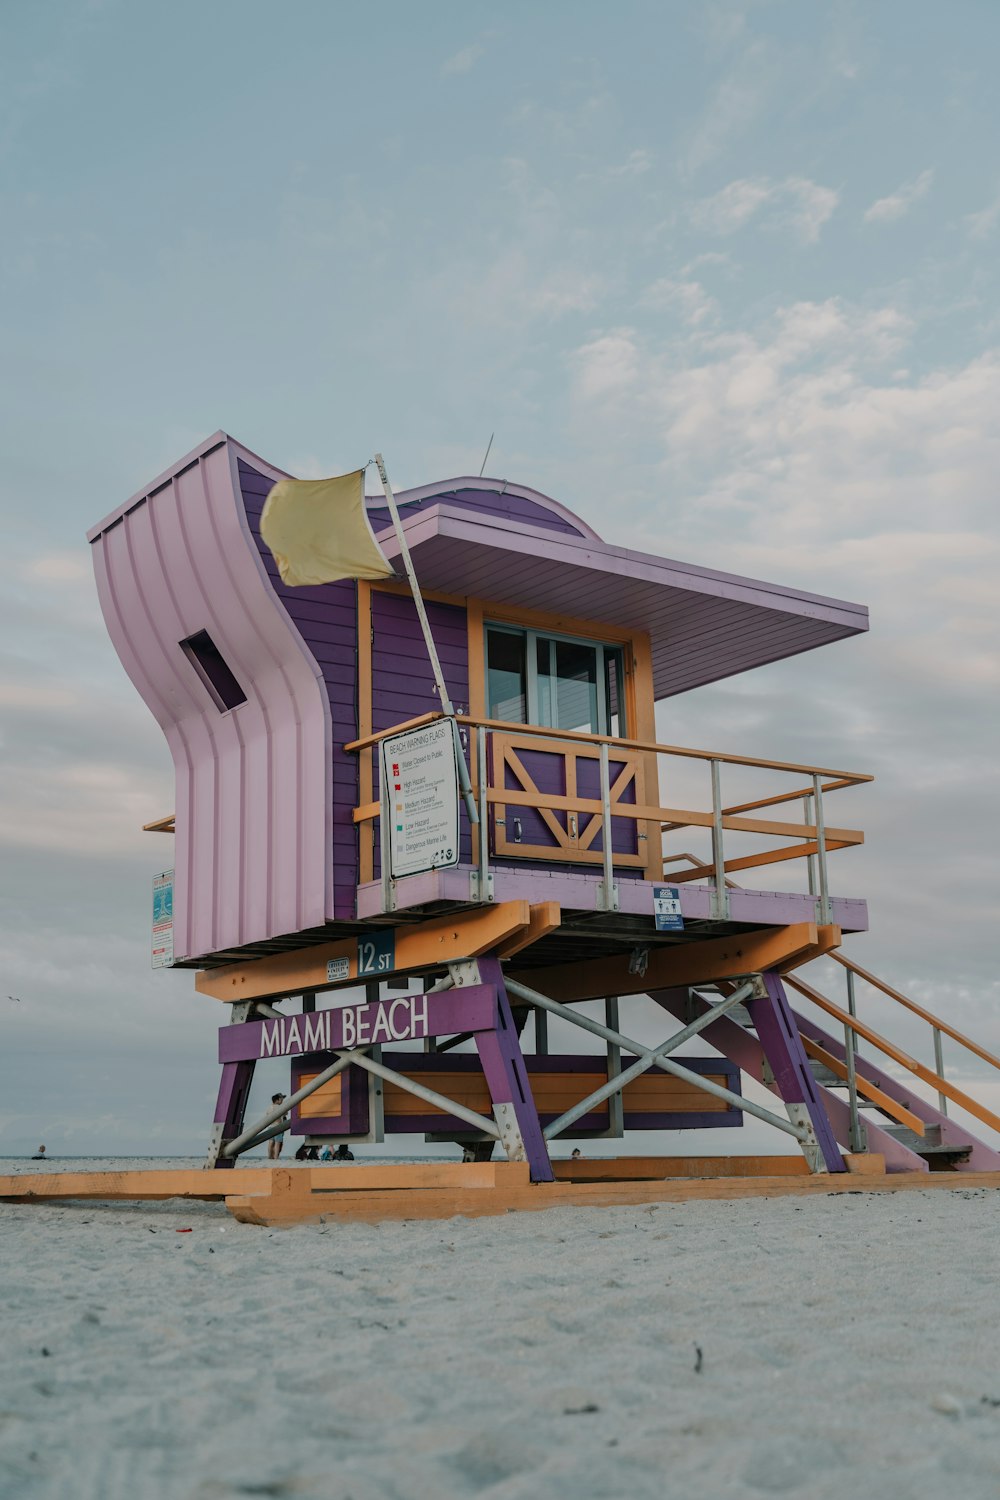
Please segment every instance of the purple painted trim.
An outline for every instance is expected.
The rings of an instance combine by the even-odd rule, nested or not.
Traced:
[[[624,1127],[627,1131],[650,1130],[679,1130],[741,1128],[745,1122],[742,1111],[728,1110],[720,1113],[696,1112],[669,1114],[624,1114]],[[446,1135],[451,1131],[459,1135],[472,1133],[468,1124],[454,1117],[439,1115],[393,1117],[385,1115],[385,1132],[396,1134],[423,1133],[429,1135]],[[605,1110],[580,1117],[573,1128],[561,1134],[559,1140],[590,1135],[608,1130],[608,1116]],[[557,1117],[553,1114],[542,1114],[538,1117],[543,1126]]]
[[[942,1144],[958,1150],[971,1150],[967,1162],[957,1165],[957,1171],[1000,1171],[1000,1153],[980,1140],[959,1124],[878,1067],[868,1058],[856,1054],[855,1063],[857,1073],[881,1089],[891,1098],[904,1105],[925,1123],[940,1127]],[[793,1012],[801,1033],[822,1046],[841,1061],[845,1060],[845,1046],[798,1012]],[[873,1123],[866,1117],[865,1126],[870,1136]]]
[[[352,1046],[457,1034],[462,1031],[480,1031],[494,1027],[496,990],[492,983],[434,994],[407,996],[391,994],[383,1001],[318,1009],[312,1013],[219,1027],[219,1062],[230,1063],[241,1059],[258,1060],[266,1056],[292,1056],[342,1050]],[[404,1036],[384,1035],[385,1026],[403,1027],[408,1009],[426,1017]],[[380,1013],[386,1022],[379,1028]]]
[[[293,1106],[291,1113],[290,1134],[366,1135],[369,1130],[369,1076],[363,1068],[353,1064],[340,1075],[342,1108],[340,1115],[302,1117],[300,1105]],[[334,1061],[333,1053],[318,1053],[298,1056],[292,1059],[291,1072],[291,1093],[296,1092],[307,1074],[313,1074],[326,1068]]]
[[[629,578],[634,581],[681,588],[713,598],[723,598],[783,611],[791,608],[801,615],[862,630],[867,629],[868,609],[863,605],[745,576],[737,575],[619,547],[597,540],[553,534],[503,516],[486,517],[456,510],[440,502],[404,519],[404,529],[411,552],[434,536],[454,537],[457,541],[485,542],[488,532],[492,549],[509,548],[527,557],[540,556],[548,563],[583,566],[588,572]],[[400,554],[398,540],[385,538],[381,544],[387,556]]]
[[[531,902],[556,901],[566,910],[597,911],[600,875],[553,870],[526,862],[510,866],[490,861],[496,901],[523,899]],[[730,891],[731,920],[759,927],[816,921],[816,898],[807,894],[734,889]],[[463,866],[404,878],[396,882],[396,899],[399,910],[444,901],[469,902],[473,867]],[[654,884],[639,877],[630,880],[626,871],[618,873],[621,912],[652,917]],[[861,899],[833,897],[832,921],[846,932],[866,931],[868,927],[867,904]],[[711,921],[711,887],[692,883],[680,886],[682,913],[687,920]],[[381,886],[377,881],[358,886],[357,904],[359,919],[368,919],[381,914]],[[668,874],[657,884],[671,882]]]
[[[487,519],[436,503],[403,522],[417,571],[426,588],[515,606],[536,607],[541,598],[550,611],[650,632],[655,696],[661,698],[865,631],[868,627],[867,610],[861,605],[647,555],[498,518]],[[381,542],[390,561],[398,555],[398,540],[386,533]]]
[[[599,535],[584,520],[560,503],[536,490],[504,480],[464,476],[402,491],[396,493],[397,505],[404,508],[411,505],[467,492],[481,492],[486,500],[492,495],[498,496],[493,513],[502,516],[511,514],[509,508],[502,504],[506,497],[527,501],[562,524],[561,528],[594,541],[600,541]],[[385,498],[377,494],[365,498],[368,508],[380,513]]]

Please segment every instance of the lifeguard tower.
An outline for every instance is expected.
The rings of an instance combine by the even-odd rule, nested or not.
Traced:
[[[207,1163],[218,1169],[283,1129],[312,1141],[378,1141],[395,1132],[463,1143],[469,1157],[527,1163],[533,1183],[552,1180],[554,1139],[740,1126],[748,1111],[800,1143],[800,1171],[837,1173],[869,1151],[891,1170],[1000,1169],[1000,1156],[947,1115],[949,1100],[996,1130],[1000,1121],[944,1077],[942,1037],[996,1058],[838,953],[842,936],[867,929],[867,905],[855,890],[849,851],[864,835],[834,820],[831,800],[872,778],[832,768],[747,758],[738,744],[702,751],[657,742],[655,703],[866,631],[864,606],[625,549],[604,539],[563,504],[508,480],[458,477],[395,497],[455,714],[442,713],[413,597],[403,578],[288,587],[260,533],[261,509],[283,473],[220,431],[90,531],[101,606],[121,662],[166,735],[176,770],[176,813],[148,826],[176,843],[161,885],[158,961],[195,970],[197,991],[226,1008],[218,1046],[222,1079]],[[933,1026],[935,1067],[923,1066],[858,1017],[855,980],[870,983]],[[248,1126],[244,1112],[256,1062],[289,1058],[288,1103]],[[831,1001],[795,972],[824,954],[846,969],[846,1003]],[[384,498],[366,500],[368,519],[390,563],[402,549]],[[549,1031],[588,1033],[588,1051],[549,1050]],[[607,1174],[608,1164],[560,1160],[559,1176]],[[895,1064],[935,1089],[936,1103],[898,1081]],[[790,989],[819,1009],[825,1025],[791,1008]],[[771,1091],[767,1105],[743,1095],[746,1076]],[[665,1040],[645,1041],[655,1017],[676,1023]],[[713,1049],[703,1057],[677,1050],[699,1035]]]

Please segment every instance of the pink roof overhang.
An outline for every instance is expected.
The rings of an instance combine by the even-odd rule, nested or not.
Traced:
[[[647,631],[651,637],[655,698],[660,699],[867,631],[869,613],[864,606],[650,555],[596,541],[475,514],[438,503],[404,518],[405,532],[420,582],[425,589],[573,616],[580,619]],[[379,542],[390,561],[399,558],[398,542],[391,530],[380,533]]]

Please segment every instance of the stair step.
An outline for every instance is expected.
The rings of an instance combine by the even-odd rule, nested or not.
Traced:
[[[922,1138],[904,1126],[896,1124],[886,1124],[881,1127],[888,1134],[923,1158],[950,1158],[956,1161],[966,1160],[971,1152],[971,1148],[943,1143],[941,1137],[941,1126],[928,1124],[925,1128],[925,1134]]]
[[[815,1081],[823,1087],[832,1088],[846,1087],[846,1083],[826,1065],[822,1061],[815,1059],[809,1059],[809,1066]]]
[[[921,1137],[904,1125],[894,1123],[885,1125],[883,1129],[901,1143],[920,1154],[948,1148],[942,1148],[940,1125],[925,1125],[925,1135]]]

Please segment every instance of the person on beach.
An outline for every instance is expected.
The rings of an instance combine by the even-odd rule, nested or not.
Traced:
[[[352,1161],[355,1159],[353,1154],[346,1143],[341,1143],[337,1148],[337,1150],[332,1159],[339,1162],[348,1161]]]
[[[283,1135],[278,1135],[268,1140],[267,1153],[269,1159],[275,1160],[280,1157],[284,1141]],[[272,1106],[282,1103],[286,1096],[280,1092],[272,1095],[271,1100]],[[285,1123],[288,1117],[284,1116],[280,1123]]]
[[[574,1148],[571,1154],[571,1160],[582,1160],[582,1154],[580,1148]]]
[[[45,1159],[46,1148],[44,1144],[38,1146],[36,1154],[31,1158],[34,1160],[40,1160]]]

